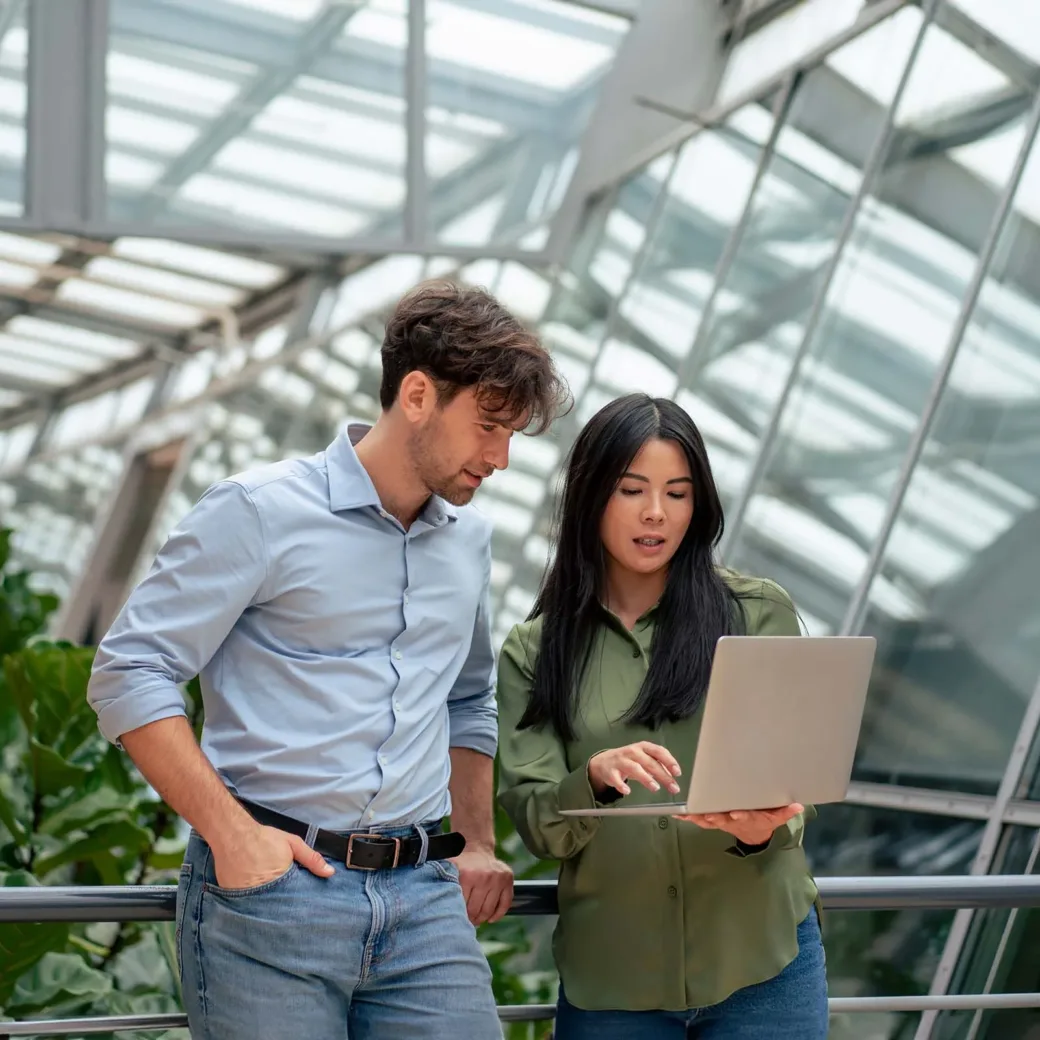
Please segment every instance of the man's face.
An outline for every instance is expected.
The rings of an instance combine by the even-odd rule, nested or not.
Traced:
[[[473,389],[466,389],[457,394],[448,404],[436,406],[425,422],[412,428],[409,449],[412,462],[421,480],[430,491],[453,505],[464,505],[471,500],[480,484],[497,469],[504,469],[508,464],[509,443],[514,431],[511,425],[494,417],[481,407]]]

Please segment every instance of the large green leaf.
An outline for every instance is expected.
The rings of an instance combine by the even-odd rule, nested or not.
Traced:
[[[58,795],[84,782],[91,773],[87,767],[70,763],[53,749],[32,738],[30,742],[29,758],[33,785],[36,794],[41,797]]]
[[[175,990],[174,981],[169,962],[159,941],[159,936],[153,927],[142,931],[139,941],[125,947],[111,963],[111,972],[116,982],[119,992],[129,994],[158,993],[173,994]]]
[[[39,643],[8,656],[4,660],[5,677],[15,704],[29,733],[41,743],[51,747],[62,757],[70,759],[88,742],[99,746],[96,715],[86,700],[86,688],[95,651],[91,648],[79,648],[59,643]]]
[[[38,593],[32,586],[31,576],[26,572],[4,572],[10,561],[10,530],[0,530],[0,656],[13,652],[24,646],[31,637],[42,631],[48,617],[58,607],[58,600],[54,595]]]
[[[8,923],[0,924],[0,1006],[6,1004],[19,978],[49,952],[65,949],[70,927],[65,923],[49,922],[41,924]],[[32,887],[37,883],[35,878],[25,872],[21,871],[0,876],[0,887]]]
[[[38,876],[43,877],[63,865],[89,859],[119,848],[125,853],[138,853],[150,845],[153,837],[150,831],[139,826],[130,819],[125,819],[104,823],[85,837],[69,844],[59,851],[38,860],[35,868]]]
[[[3,778],[0,778],[0,822],[17,844],[24,844],[26,840],[26,829],[18,820],[13,805],[3,790]]]
[[[91,967],[80,954],[50,952],[46,954],[28,971],[19,978],[7,1005],[7,1011],[17,1010],[21,1016],[47,1011],[49,1017],[58,1017],[89,1008],[93,1003],[111,992],[114,982],[109,975]]]
[[[132,806],[125,795],[111,788],[103,787],[81,796],[77,795],[53,811],[46,813],[38,828],[41,833],[63,838],[76,830],[87,830],[114,817],[124,817]]]

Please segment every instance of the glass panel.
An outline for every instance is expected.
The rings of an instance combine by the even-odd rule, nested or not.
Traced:
[[[981,823],[930,815],[841,804],[819,806],[819,818],[806,827],[805,846],[814,875],[866,876],[956,874],[967,872],[982,831]],[[824,911],[824,933],[827,955],[830,996],[871,996],[927,993],[953,917],[953,911],[900,910],[896,911]],[[911,1040],[919,1016],[891,1013],[832,1015],[830,1037],[837,1040]]]
[[[1040,8],[1030,0],[947,0],[952,5],[971,17],[978,25],[1033,61],[1040,62]]]
[[[771,21],[737,44],[728,60],[716,101],[723,103],[752,90],[852,25],[864,5],[864,0],[805,0]]]
[[[28,36],[26,17],[26,0],[10,0],[0,8],[0,217],[21,217],[24,211],[24,170],[26,143],[26,116]]]
[[[461,0],[427,0],[427,103],[426,168],[429,182],[431,222],[440,241],[457,245],[482,245],[492,241],[517,243],[527,249],[523,236],[555,213],[577,162],[577,146],[605,75],[630,24],[628,20],[562,0],[484,0],[479,5]]]
[[[671,396],[675,393],[677,368],[699,323],[714,282],[714,272],[729,237],[744,211],[761,155],[774,125],[769,102],[740,109],[720,129],[698,133],[682,148],[668,186],[667,197],[639,269],[620,304],[619,312],[596,368],[595,380],[614,395],[637,388],[658,396]]]
[[[695,417],[706,440],[724,505],[730,504],[745,481],[773,404],[782,388],[824,265],[832,253],[840,223],[859,178],[858,170],[835,152],[797,127],[805,113],[828,85],[829,72],[816,70],[793,100],[787,121],[778,135],[774,152],[765,167],[732,262],[716,290],[710,315],[698,327],[682,358],[683,384],[676,398]]]
[[[955,972],[950,991],[957,993],[1002,993],[1035,992],[1040,971],[1040,914],[1035,908],[976,911],[960,963]],[[933,1035],[936,1040],[1032,1040],[1040,1026],[1040,1008],[1001,1011],[945,1013],[937,1019]],[[1007,827],[1003,833],[992,874],[1037,874],[1040,857],[1040,832],[1026,827]]]
[[[571,413],[555,423],[551,431],[541,438],[514,438],[510,468],[538,480],[538,493],[531,492],[529,513],[522,526],[496,527],[493,542],[494,613],[497,638],[503,639],[513,624],[523,619],[533,601],[546,561],[552,496],[547,494],[557,467],[589,413],[613,395],[591,379],[614,306],[628,282],[638,256],[645,243],[648,225],[673,164],[674,153],[661,157],[626,182],[591,215],[565,269],[560,273],[539,327],[544,342],[552,349],[558,368],[566,378],[577,403]],[[483,509],[485,489],[481,489],[477,499]],[[487,482],[489,492],[498,481]],[[524,498],[530,493],[515,488]]]
[[[904,108],[873,190],[864,201],[825,298],[822,314],[780,421],[768,466],[754,494],[728,558],[739,569],[772,575],[786,586],[818,634],[839,631],[854,589],[862,578],[869,553],[976,263],[976,256],[998,200],[998,189],[973,179],[962,197],[965,175],[946,153],[970,134],[975,140],[1010,131],[1021,142],[1025,114],[986,119],[989,82],[979,95],[958,95],[936,129],[932,97],[922,77],[962,68],[944,47],[950,38],[931,27],[904,96]],[[849,157],[867,155],[871,128],[879,127],[883,110],[832,69],[819,69],[805,81],[809,95],[792,114],[793,128]],[[802,340],[806,318],[831,250],[827,247],[814,255],[802,247],[804,271],[773,281],[765,307],[739,309],[736,320],[752,327],[737,342],[766,336],[785,344],[788,359]],[[787,361],[778,368],[759,407],[760,425],[770,416],[791,366]],[[883,581],[878,587],[888,609],[904,616],[909,608],[903,591]],[[765,354],[756,365],[745,361],[751,386],[767,384]],[[835,111],[857,127],[858,144],[838,132]],[[809,223],[802,211],[791,222],[795,236]],[[895,37],[908,47],[914,36],[904,26]],[[907,8],[903,18],[920,25],[920,10]],[[734,397],[743,388],[740,371],[730,381]],[[1001,184],[1009,175],[1013,152],[1002,171]],[[827,86],[826,98],[810,94]]]
[[[954,364],[921,457],[915,469],[871,592],[866,630],[879,638],[878,658],[857,765],[857,776],[877,780],[895,779],[913,786],[953,787],[989,793],[998,787],[1027,702],[1040,677],[1040,601],[1035,594],[1040,575],[1040,469],[1035,448],[1040,401],[1040,288],[1034,260],[1039,231],[1031,221],[1014,215],[1007,227]],[[922,357],[936,350],[927,325],[906,324]],[[1040,145],[1035,145],[1024,180],[1040,180]],[[906,369],[897,376],[905,399],[911,375]]]
[[[167,226],[214,225],[335,237],[362,235],[399,237],[405,193],[404,69],[407,38],[406,3],[382,0],[345,4],[324,0],[290,3],[250,0],[214,0],[204,6],[190,0],[112,0],[108,77],[106,174],[109,218]]]

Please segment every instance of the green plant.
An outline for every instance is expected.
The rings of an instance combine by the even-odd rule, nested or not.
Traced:
[[[174,881],[184,851],[180,820],[151,791],[124,754],[103,739],[85,695],[94,649],[44,639],[41,634],[59,602],[56,597],[34,591],[30,574],[10,567],[11,531],[0,531],[0,880],[1,886],[150,884]],[[179,1007],[172,924],[77,925],[44,923],[0,925],[0,1019],[175,1011]]]

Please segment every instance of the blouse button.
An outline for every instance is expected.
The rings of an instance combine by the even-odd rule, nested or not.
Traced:
[[[632,649],[632,654],[633,658],[639,658],[641,655],[641,650],[637,647]]]
[[[677,897],[678,891],[675,886],[669,886],[667,890],[668,895],[673,898]]]
[[[663,817],[659,818],[658,825],[660,829],[667,829],[668,825],[668,819]]]

